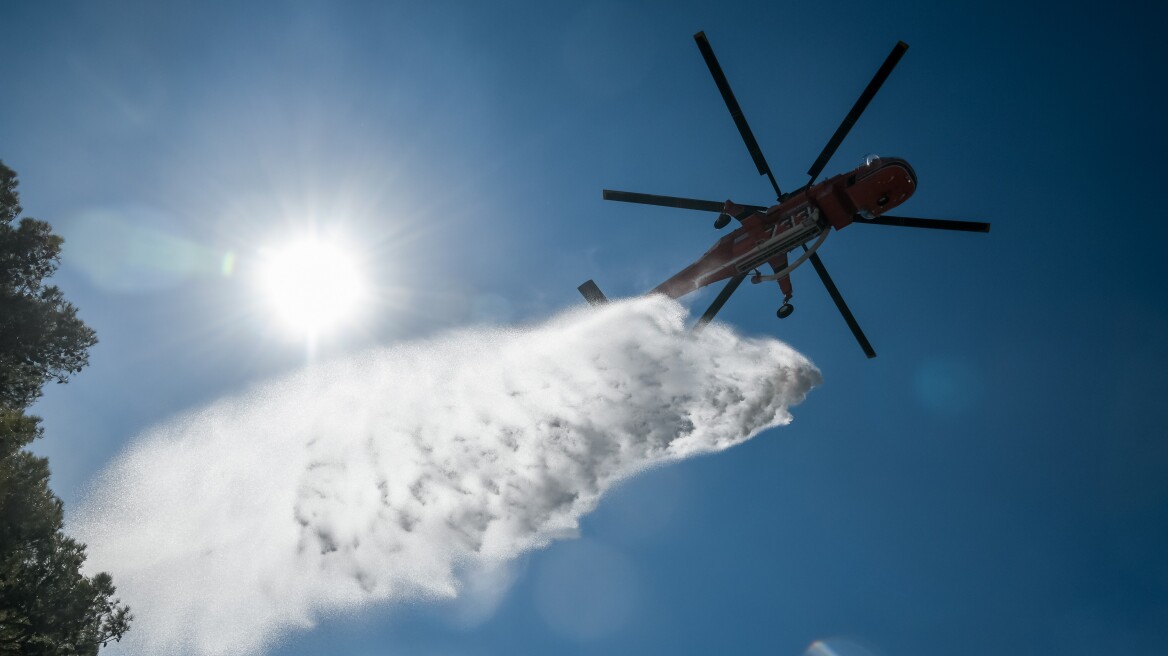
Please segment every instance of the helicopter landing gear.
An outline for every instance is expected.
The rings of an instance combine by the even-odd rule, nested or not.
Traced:
[[[783,319],[788,317],[794,312],[794,306],[790,304],[790,299],[792,298],[792,294],[790,293],[789,282],[787,284],[786,292],[783,299],[783,303],[777,311],[776,314],[779,319]]]

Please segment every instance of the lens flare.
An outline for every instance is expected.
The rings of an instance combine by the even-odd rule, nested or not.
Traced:
[[[803,656],[876,656],[871,650],[849,639],[835,637],[814,641],[805,651]]]

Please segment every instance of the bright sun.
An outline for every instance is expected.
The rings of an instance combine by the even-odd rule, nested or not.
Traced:
[[[264,253],[264,261],[261,277],[262,289],[270,307],[285,326],[295,333],[314,338],[355,319],[367,295],[364,281],[356,265],[354,254],[335,243],[313,238],[307,238]]]

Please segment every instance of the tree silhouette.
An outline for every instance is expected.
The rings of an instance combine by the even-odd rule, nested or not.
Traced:
[[[63,534],[63,504],[50,490],[48,461],[23,449],[43,434],[39,418],[24,414],[25,409],[41,395],[43,385],[51,379],[62,383],[88,363],[87,349],[97,342],[94,332],[76,316],[76,308],[65,300],[59,289],[44,282],[57,268],[62,240],[46,223],[25,217],[13,226],[20,212],[16,173],[0,161],[0,654],[45,655],[96,654],[101,646],[124,635],[133,616],[114,596],[115,588],[109,574],[82,575],[86,546]]]

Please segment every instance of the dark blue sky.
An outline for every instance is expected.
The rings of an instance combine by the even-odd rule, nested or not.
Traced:
[[[868,152],[905,157],[920,175],[919,189],[900,214],[993,221],[989,236],[856,226],[830,237],[821,255],[880,356],[866,362],[813,273],[794,274],[796,314],[779,324],[774,286],[744,286],[720,316],[749,334],[776,334],[817,362],[826,380],[795,413],[795,422],[731,451],[642,475],[612,494],[584,524],[581,537],[526,556],[494,616],[471,623],[450,606],[421,604],[331,620],[286,642],[276,654],[715,653],[801,654],[813,640],[844,636],[875,654],[1163,653],[1168,643],[1168,424],[1160,404],[1168,391],[1168,354],[1161,171],[1165,155],[1163,10],[1148,2],[1051,6],[1038,3],[432,3],[423,9],[371,3],[290,2],[272,6],[141,2],[5,6],[0,12],[7,93],[0,107],[0,158],[19,172],[25,213],[51,222],[68,240],[57,281],[100,335],[91,366],[66,386],[54,386],[35,410],[44,416],[54,487],[68,503],[135,434],[168,417],[303,364],[303,351],[269,326],[241,275],[223,275],[222,258],[230,251],[242,272],[258,249],[292,230],[333,224],[360,238],[372,276],[388,297],[357,334],[322,345],[324,356],[470,324],[533,322],[580,301],[574,286],[593,277],[610,296],[640,294],[695,258],[717,237],[704,213],[602,202],[601,188],[765,204],[770,199],[691,40],[705,30],[780,184],[793,188],[894,43],[904,39],[910,50],[825,171],[851,170]]]

